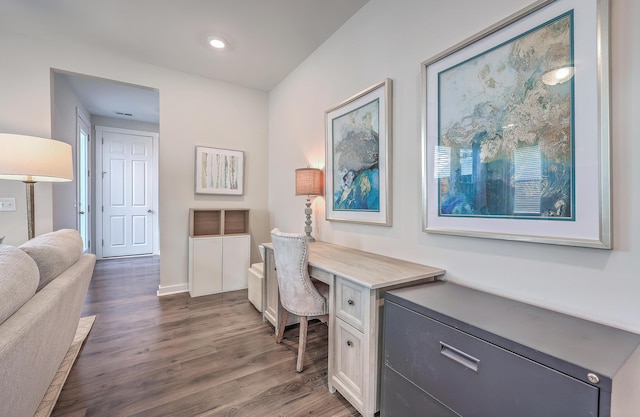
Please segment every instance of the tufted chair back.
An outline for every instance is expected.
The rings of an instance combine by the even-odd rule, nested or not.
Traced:
[[[271,232],[281,303],[284,309],[299,316],[320,316],[328,313],[327,300],[319,293],[308,274],[308,244],[305,234],[284,233],[275,227]]]
[[[296,370],[301,373],[304,368],[304,355],[306,347],[308,320],[312,318],[318,318],[325,323],[328,317],[328,307],[327,300],[329,296],[329,286],[321,282],[314,283],[311,279],[308,272],[308,243],[306,235],[302,234],[283,233],[275,227],[271,232],[280,299],[282,310],[276,337],[276,342],[281,344],[287,322],[288,312],[297,315],[300,319],[297,366]]]

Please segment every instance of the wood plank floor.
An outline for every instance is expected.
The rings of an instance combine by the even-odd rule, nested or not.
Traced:
[[[83,316],[97,315],[96,321],[66,382],[52,415],[60,417],[105,416],[239,416],[243,417],[284,416],[359,416],[357,412],[339,393],[331,394],[327,388],[327,326],[318,322],[310,323],[304,372],[298,374],[295,370],[298,328],[288,328],[282,344],[276,344],[273,327],[263,322],[261,316],[248,301],[246,290],[193,298],[186,293],[162,297],[155,296],[159,281],[159,261],[157,257],[138,258],[98,261],[83,310]]]

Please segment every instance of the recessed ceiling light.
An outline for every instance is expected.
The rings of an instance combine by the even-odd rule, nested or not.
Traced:
[[[216,36],[211,36],[207,38],[207,40],[208,44],[215,49],[220,50],[226,48],[227,44],[227,43],[223,38]]]

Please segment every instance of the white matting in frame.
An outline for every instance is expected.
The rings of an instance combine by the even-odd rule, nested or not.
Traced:
[[[428,232],[488,238],[611,249],[610,144],[609,61],[609,0],[557,0],[538,2],[422,64],[423,122],[423,229]],[[566,78],[553,79],[553,71],[561,68]]]
[[[199,146],[196,146],[195,169],[195,194],[243,195],[244,152],[240,151],[222,149]]]
[[[362,223],[386,226],[391,226],[392,221],[391,208],[391,140],[392,80],[388,78],[383,81],[357,94],[325,112],[326,148],[325,191],[326,213],[326,220]]]

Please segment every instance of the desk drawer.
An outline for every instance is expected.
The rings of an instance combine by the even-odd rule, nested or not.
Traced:
[[[332,285],[333,283],[333,275],[321,269],[314,267],[311,266],[309,269],[309,276],[320,281],[328,285]]]
[[[599,392],[597,388],[451,327],[388,301],[385,305],[385,364],[457,413],[466,417],[478,416],[511,417],[574,417],[597,416]]]
[[[361,402],[357,406],[361,406],[363,393],[364,359],[363,351],[364,347],[364,335],[342,320],[335,320],[334,347],[335,358],[334,363],[334,376],[342,386],[344,386],[352,396]]]
[[[382,390],[380,417],[460,417],[460,416],[443,405],[438,401],[393,370],[388,367],[384,367],[383,374],[383,385],[394,387],[394,390]]]
[[[367,311],[367,303],[369,290],[365,287],[356,284],[340,278],[336,278],[336,291],[335,295],[336,299],[336,315],[364,333],[364,318]]]

